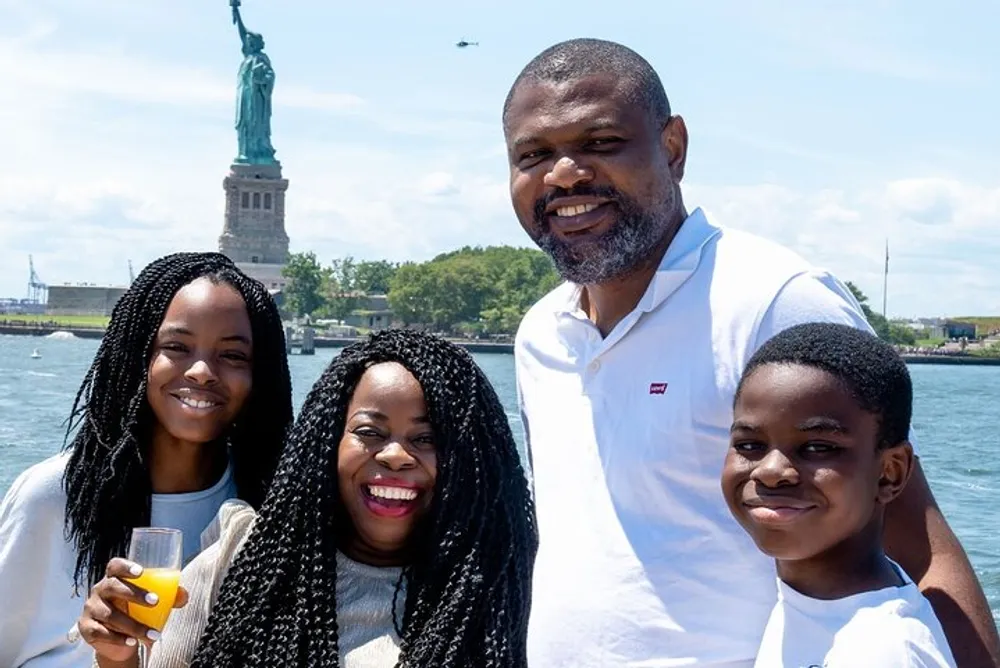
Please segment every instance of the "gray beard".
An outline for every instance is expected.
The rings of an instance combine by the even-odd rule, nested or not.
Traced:
[[[534,240],[539,248],[551,257],[559,273],[565,280],[582,285],[603,283],[626,276],[652,259],[657,252],[666,230],[665,225],[648,212],[620,210],[620,219],[599,237],[586,243],[568,244],[554,236],[549,228]]]

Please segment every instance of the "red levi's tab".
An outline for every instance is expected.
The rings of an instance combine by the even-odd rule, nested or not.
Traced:
[[[651,383],[649,387],[649,394],[654,395],[660,395],[665,394],[667,389],[668,385],[667,383]]]

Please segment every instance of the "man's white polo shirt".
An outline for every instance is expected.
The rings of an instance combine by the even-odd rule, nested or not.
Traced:
[[[536,564],[529,635],[529,665],[540,668],[751,666],[776,595],[773,562],[762,554],[730,515],[720,490],[720,474],[727,447],[735,389],[745,363],[760,344],[785,327],[809,321],[840,322],[871,330],[851,291],[829,274],[815,269],[791,251],[753,235],[712,225],[699,208],[684,222],[638,306],[604,339],[579,307],[580,287],[565,283],[538,302],[525,317],[517,335],[515,352],[519,395],[538,513],[540,548]]]

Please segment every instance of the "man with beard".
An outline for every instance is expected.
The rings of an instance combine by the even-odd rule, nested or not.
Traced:
[[[524,318],[515,343],[519,398],[535,488],[540,535],[529,637],[529,663],[546,668],[616,666],[751,667],[776,592],[774,567],[733,520],[721,493],[719,479],[728,446],[734,393],[744,365],[762,342],[791,325],[818,320],[870,329],[857,301],[842,283],[789,250],[752,235],[715,225],[700,209],[687,212],[680,192],[688,141],[683,118],[673,115],[658,75],[640,55],[614,42],[583,39],[556,44],[532,60],[515,80],[504,106],[503,122],[510,163],[512,204],[524,229],[551,257],[567,282],[539,301]],[[999,641],[984,595],[965,554],[936,505],[919,466],[906,489],[886,512],[885,547],[932,601],[960,666],[995,666]]]

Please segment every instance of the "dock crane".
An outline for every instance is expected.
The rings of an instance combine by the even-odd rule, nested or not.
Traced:
[[[28,295],[28,301],[37,304],[44,304],[47,300],[47,285],[41,281],[33,265],[33,256],[29,254],[29,272]]]

